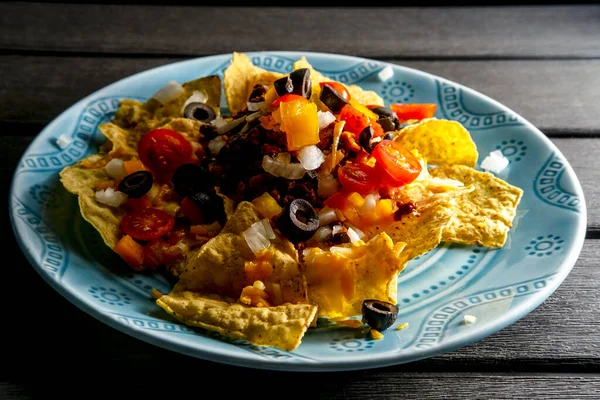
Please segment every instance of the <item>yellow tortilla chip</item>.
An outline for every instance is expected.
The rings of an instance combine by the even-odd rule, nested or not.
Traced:
[[[503,247],[515,216],[516,210],[523,193],[521,189],[510,184],[488,172],[478,171],[472,168],[460,165],[430,169],[430,173],[433,177],[456,179],[468,185],[472,185],[476,188],[472,192],[463,194],[456,198],[453,204],[454,217],[444,229],[442,240],[466,244],[480,244],[487,247]]]
[[[396,140],[410,150],[416,149],[421,154],[422,154],[430,165],[464,165],[472,167],[476,165],[478,157],[478,153],[476,145],[472,139],[470,134],[461,123],[455,121],[431,118],[416,124],[409,125],[401,129]]]
[[[310,304],[289,304],[272,307],[250,307],[237,303],[233,303],[216,298],[211,298],[187,291],[164,295],[156,300],[157,304],[171,315],[180,321],[190,326],[200,327],[211,331],[215,331],[227,337],[240,338],[257,345],[273,346],[288,351],[292,351],[298,347],[304,334],[313,320],[317,310],[315,306]]]
[[[253,64],[249,56],[243,53],[234,52],[232,56],[231,63],[224,72],[224,92],[230,113],[234,114],[246,108],[248,99],[254,85],[260,83],[270,85],[276,80],[284,76],[283,74],[268,71]]]
[[[360,315],[363,301],[367,299],[376,299],[396,303],[397,299],[397,277],[406,264],[406,256],[401,252],[405,247],[405,243],[399,242],[393,243],[390,237],[385,233],[381,233],[365,243],[361,241],[336,247],[329,250],[323,250],[317,247],[306,249],[304,257],[303,270],[307,283],[309,301],[318,306],[318,316],[326,316],[330,318],[336,318]]]
[[[253,224],[261,219],[251,202],[240,202],[220,233],[202,246],[199,252],[193,255],[189,260],[174,290],[180,291],[185,290],[203,293],[213,293],[237,299],[243,288],[254,283],[247,276],[245,269],[246,262],[256,260],[256,257],[246,242],[242,233]],[[274,284],[278,284],[281,290],[282,301],[292,303],[307,303],[305,280],[301,272],[297,256],[291,255],[286,244],[287,240],[280,237],[276,240],[272,240],[271,246],[267,251],[271,252],[272,274],[262,281],[268,289]]]
[[[155,99],[151,99],[143,106],[152,112],[153,118],[159,120],[165,118],[174,118],[183,117],[183,106],[189,97],[196,92],[203,93],[206,99],[205,103],[213,108],[217,115],[220,115],[221,87],[221,80],[219,76],[215,75],[211,75],[193,80],[182,84],[184,91],[182,94],[165,104],[162,104]]]
[[[417,209],[417,213],[403,215],[400,220],[395,222],[385,230],[394,242],[405,242],[406,246],[403,253],[407,260],[411,260],[430,251],[439,245],[442,240],[442,236],[445,228],[450,222],[455,212],[448,201],[444,200],[446,199],[427,204],[423,207]]]
[[[307,68],[311,71],[312,93],[311,100],[320,103],[318,99],[321,90],[320,87],[320,83],[327,82],[336,81],[327,77],[314,69],[312,65],[308,61],[305,56],[303,56],[292,65],[294,70],[305,68]],[[338,82],[347,88],[352,98],[353,99],[364,105],[375,105],[384,106],[384,100],[374,91],[366,90],[357,85],[348,85]]]

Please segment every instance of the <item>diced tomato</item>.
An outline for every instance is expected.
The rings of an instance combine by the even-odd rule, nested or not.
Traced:
[[[362,194],[366,194],[372,191],[379,186],[381,179],[379,175],[375,169],[365,164],[348,162],[343,166],[338,169],[338,179],[345,191],[356,192]]]
[[[124,205],[125,208],[130,211],[152,207],[152,203],[147,194],[146,194],[139,198],[135,198],[129,197],[127,200]]]
[[[324,85],[328,85],[341,95],[341,97],[348,101],[352,98],[349,92],[344,85],[338,82],[330,81],[325,81],[327,82],[322,82],[319,84],[322,89]]]
[[[382,127],[378,122],[374,121],[370,123],[373,129],[373,137],[379,137],[384,135],[385,133]]]
[[[145,166],[163,179],[168,179],[178,166],[187,162],[192,158],[192,145],[184,136],[172,130],[166,129],[154,129],[142,136],[138,144],[138,153],[141,160]]]
[[[138,159],[133,159],[125,161],[122,163],[127,174],[128,175],[141,170],[145,170],[144,164]]]
[[[143,241],[150,241],[158,238],[168,233],[173,227],[175,222],[175,218],[163,210],[155,208],[146,208],[132,211],[125,214],[121,222],[121,228],[124,233],[135,239]]]
[[[192,225],[196,225],[205,223],[205,219],[203,214],[201,210],[193,201],[186,197],[181,202],[181,207],[180,211],[182,212],[183,216],[189,219]]]
[[[117,243],[113,249],[117,254],[131,266],[134,270],[139,271],[144,270],[143,261],[143,246],[136,242],[132,237],[128,235],[124,235]]]
[[[390,140],[383,140],[374,148],[372,154],[376,161],[375,168],[381,173],[383,183],[392,186],[401,186],[409,183],[416,179],[422,170],[422,166],[417,158],[406,148],[398,142]]]
[[[370,124],[368,116],[361,112],[351,105],[347,103],[342,109],[339,116],[339,119],[345,121],[344,130],[352,133],[357,136],[359,135],[362,130]]]
[[[151,269],[155,269],[165,263],[165,251],[166,245],[165,241],[160,238],[152,241],[147,244],[143,247],[143,262],[146,267]]]
[[[310,103],[310,101],[306,98],[302,96],[294,94],[289,93],[277,98],[271,105],[271,107],[275,108],[280,106],[281,103],[284,103],[292,101],[297,101],[301,103],[306,104]]]
[[[434,116],[437,106],[437,105],[433,103],[394,103],[390,105],[390,109],[395,112],[401,122],[409,120],[418,120],[435,117]]]
[[[331,196],[324,201],[324,205],[325,205],[331,208],[336,209],[342,210],[348,206],[349,202],[346,197],[342,192],[337,192]]]

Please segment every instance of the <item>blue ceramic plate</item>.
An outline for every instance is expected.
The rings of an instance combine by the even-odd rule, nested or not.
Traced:
[[[173,320],[150,299],[151,287],[168,292],[171,284],[159,275],[132,272],[102,241],[94,229],[81,218],[75,196],[63,189],[58,178],[59,170],[96,151],[102,137],[97,130],[98,125],[111,119],[121,99],[130,98],[145,100],[171,79],[183,82],[211,74],[221,75],[230,62],[231,53],[175,63],[140,73],[95,92],[72,106],[46,127],[25,152],[15,173],[10,196],[10,212],[15,233],[19,243],[32,265],[51,286],[81,309],[114,328],[153,344],[189,355],[222,363],[276,370],[331,371],[365,369],[404,363],[437,355],[478,341],[513,323],[540,305],[563,281],[579,256],[586,231],[586,208],[580,183],[564,156],[541,132],[513,111],[480,93],[448,80],[412,69],[390,64],[394,73],[390,80],[380,81],[377,73],[389,64],[372,60],[340,55],[292,52],[249,53],[255,64],[267,69],[286,73],[291,71],[293,62],[304,55],[315,68],[335,80],[377,91],[388,104],[393,102],[438,103],[436,117],[460,121],[471,133],[478,147],[481,160],[493,150],[501,150],[511,163],[499,176],[525,191],[505,247],[499,250],[482,247],[445,244],[410,263],[400,276],[398,287],[398,303],[401,309],[396,324],[410,323],[405,330],[386,330],[382,340],[368,340],[351,329],[319,329],[306,334],[301,345],[293,352],[256,346],[237,340],[226,340],[200,330],[193,330]],[[67,148],[61,149],[54,143],[63,134],[73,140]],[[475,315],[477,323],[469,325],[461,323],[465,315]]]

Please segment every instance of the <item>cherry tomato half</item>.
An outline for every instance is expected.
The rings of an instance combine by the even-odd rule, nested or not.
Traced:
[[[344,190],[350,192],[357,192],[360,194],[366,194],[372,191],[379,186],[381,179],[376,170],[372,167],[366,164],[349,162],[338,169],[338,178]]]
[[[279,107],[280,103],[285,102],[294,101],[298,101],[302,103],[309,103],[310,101],[304,97],[296,94],[289,93],[277,98],[271,105],[271,107],[275,108]]]
[[[422,166],[419,161],[408,149],[397,142],[390,140],[383,140],[373,148],[372,154],[376,161],[376,169],[382,174],[384,182],[393,186],[401,186],[409,183],[415,180],[422,170]]]
[[[324,85],[328,85],[341,95],[346,101],[348,101],[352,98],[349,92],[344,85],[338,82],[328,81],[326,82],[322,82],[319,84],[322,89]]]
[[[137,240],[148,241],[156,239],[170,232],[175,223],[175,218],[166,212],[156,208],[145,208],[126,213],[121,222],[121,230],[126,234]]]
[[[141,162],[153,172],[162,176],[169,176],[180,165],[189,161],[192,156],[192,147],[190,142],[183,136],[177,132],[167,129],[154,129],[142,136],[138,144],[138,152]]]

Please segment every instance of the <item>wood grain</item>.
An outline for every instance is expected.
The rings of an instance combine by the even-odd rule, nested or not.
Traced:
[[[392,59],[392,63],[437,75],[474,89],[509,107],[549,135],[586,136],[600,134],[600,127],[597,117],[600,113],[600,91],[597,84],[600,73],[600,60],[573,60],[567,61],[545,60],[430,61],[404,61]],[[5,125],[0,134],[10,134],[13,127],[6,124],[33,123],[40,127],[54,118],[75,102],[108,84],[142,71],[181,60],[176,58],[86,57],[76,57],[0,56],[0,68],[3,72],[3,82],[0,86],[0,119]]]
[[[356,7],[215,7],[96,5],[25,3],[0,3],[0,49],[26,51],[177,55],[203,55],[219,53],[234,47],[238,51],[267,50],[301,50],[309,48],[314,51],[355,54],[359,56],[420,58],[429,57],[512,57],[529,58],[600,57],[599,24],[600,7],[594,5],[507,7]]]

